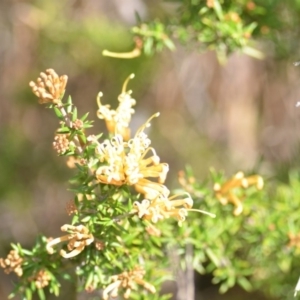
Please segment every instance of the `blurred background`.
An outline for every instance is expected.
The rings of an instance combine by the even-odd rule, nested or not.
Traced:
[[[69,76],[66,94],[71,96],[81,115],[89,111],[89,118],[95,120],[94,127],[91,132],[98,133],[106,129],[102,120],[96,120],[96,96],[99,91],[103,92],[102,102],[116,106],[123,82],[131,72],[137,76],[128,84],[137,103],[132,123],[133,132],[158,110],[161,116],[153,121],[148,131],[154,146],[162,161],[170,164],[170,171],[167,184],[174,189],[177,185],[177,174],[187,164],[191,165],[197,178],[206,179],[210,167],[223,170],[230,175],[240,170],[247,171],[255,170],[266,176],[276,176],[284,178],[290,168],[299,165],[298,155],[300,136],[300,109],[295,108],[300,96],[300,69],[292,65],[300,56],[278,55],[276,45],[270,40],[262,41],[260,46],[266,56],[264,60],[258,60],[239,53],[232,54],[225,65],[220,65],[214,51],[200,53],[177,44],[174,53],[167,50],[152,57],[143,56],[130,60],[121,60],[101,56],[104,49],[118,52],[129,51],[134,47],[130,30],[135,23],[135,10],[144,20],[171,15],[176,11],[176,5],[156,0],[129,0],[123,1],[85,0],[43,1],[1,0],[0,5],[0,219],[0,257],[6,256],[11,242],[30,247],[39,233],[49,236],[59,235],[61,225],[69,221],[65,211],[66,202],[72,198],[67,181],[72,173],[66,166],[64,158],[58,157],[52,149],[52,142],[58,123],[51,111],[39,105],[28,84],[32,80],[36,80],[40,72],[52,67],[59,74]],[[6,299],[13,286],[14,275],[8,276],[0,271],[0,299]],[[205,298],[201,298],[210,284],[208,278],[198,278],[198,287],[204,291],[197,299],[225,299],[217,294],[216,288]],[[70,295],[62,294],[61,299],[73,299]],[[230,295],[226,299],[235,299],[233,295],[239,295],[239,291]],[[297,48],[297,41],[292,41]]]

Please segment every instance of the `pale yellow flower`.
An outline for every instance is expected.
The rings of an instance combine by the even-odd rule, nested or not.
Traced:
[[[137,213],[138,217],[146,220],[150,220],[154,223],[156,223],[160,220],[163,220],[171,217],[177,219],[180,225],[184,221],[189,211],[197,211],[214,217],[214,215],[204,211],[196,209],[192,209],[193,205],[193,201],[188,193],[174,195],[168,198],[161,195],[151,201],[147,199],[145,199],[140,202],[137,201],[133,203],[133,212]]]
[[[232,203],[235,207],[233,214],[237,216],[241,214],[243,210],[243,205],[241,200],[236,194],[236,189],[241,188],[245,189],[253,185],[259,190],[263,189],[264,182],[262,177],[258,175],[248,176],[250,177],[245,177],[243,172],[238,172],[229,180],[222,185],[218,183],[214,183],[214,188],[215,194],[219,201],[224,205],[228,203]]]
[[[96,150],[99,157],[100,162],[107,164],[99,167],[96,172],[96,176],[99,182],[116,185],[120,186],[121,185],[125,184],[126,180],[125,181],[124,166],[124,157],[126,156],[124,144],[123,139],[121,135],[117,135],[110,140],[106,140],[98,146]]]
[[[107,140],[100,144],[98,146],[96,150],[99,157],[99,161],[105,164],[96,169],[96,177],[99,182],[109,184],[120,186],[125,184],[134,186],[137,191],[142,194],[148,199],[153,199],[162,194],[167,197],[169,195],[169,191],[163,184],[166,178],[169,168],[167,163],[160,163],[160,159],[153,148],[150,147],[151,141],[143,131],[149,124],[151,117],[137,132],[134,138],[125,143],[121,135],[114,136],[111,140]],[[157,182],[151,181],[147,178],[157,178]],[[157,113],[152,118],[159,115]]]
[[[118,98],[119,104],[118,108],[115,110],[111,109],[109,105],[102,105],[100,100],[102,96],[102,93],[99,93],[97,98],[98,108],[97,114],[98,118],[105,120],[107,128],[109,132],[117,135],[121,134],[124,140],[128,140],[130,137],[130,133],[129,124],[131,120],[131,117],[134,112],[133,106],[137,103],[131,96],[132,91],[126,91],[127,85],[130,79],[135,78],[132,73],[126,80],[123,85],[121,93]]]
[[[66,235],[52,240],[47,243],[46,248],[48,253],[51,254],[54,252],[53,246],[63,242],[68,241],[67,247],[70,252],[68,253],[62,249],[61,251],[60,249],[60,255],[66,258],[70,258],[75,256],[82,252],[86,246],[90,245],[94,240],[93,236],[85,226],[81,225],[75,226],[66,224],[61,227],[62,232],[63,231],[65,232],[68,231],[72,232]]]
[[[113,297],[117,297],[119,294],[119,290],[120,288],[125,289],[125,293],[123,295],[124,299],[128,299],[130,297],[131,291],[136,288],[135,287],[136,285],[140,285],[147,290],[152,293],[155,293],[156,291],[155,287],[149,283],[143,280],[143,278],[145,274],[145,270],[141,266],[137,266],[131,271],[126,271],[122,273],[117,275],[111,276],[111,281],[114,281],[106,287],[103,291],[103,292],[102,296],[103,300],[108,300],[110,296]]]
[[[61,98],[65,92],[65,88],[67,83],[68,77],[65,75],[59,77],[56,72],[52,69],[47,69],[45,73],[41,72],[39,77],[36,82],[31,81],[29,84],[32,89],[33,93],[39,98],[39,104],[50,103],[57,104],[61,103]]]

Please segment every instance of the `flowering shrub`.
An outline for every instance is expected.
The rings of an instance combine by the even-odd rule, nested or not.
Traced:
[[[171,196],[168,188],[164,185],[169,168],[167,163],[162,163],[145,131],[150,125],[150,121],[159,114],[155,114],[143,125],[139,128],[133,137],[130,136],[129,125],[136,101],[131,96],[131,91],[127,91],[127,83],[134,75],[129,76],[124,84],[119,99],[119,106],[115,111],[108,105],[103,105],[100,100],[102,93],[97,96],[98,107],[97,116],[105,121],[110,135],[87,135],[86,131],[93,123],[87,120],[88,113],[80,118],[70,96],[65,103],[63,99],[67,82],[67,76],[58,76],[52,68],[40,74],[36,82],[30,82],[30,86],[41,104],[48,104],[54,111],[60,122],[60,126],[55,133],[53,147],[57,154],[69,158],[67,165],[76,169],[76,174],[71,180],[74,197],[67,205],[67,213],[73,217],[69,224],[65,224],[61,228],[65,235],[55,238],[40,237],[31,251],[22,248],[20,244],[12,245],[13,249],[6,258],[0,260],[0,264],[6,273],[15,272],[20,280],[11,296],[19,293],[27,299],[31,299],[33,292],[37,291],[40,299],[45,299],[44,288],[49,288],[50,293],[59,295],[60,278],[71,279],[71,275],[65,270],[69,263],[75,267],[79,290],[83,289],[89,292],[102,289],[102,299],[122,295],[126,299],[136,291],[150,300],[149,293],[154,294],[151,299],[162,299],[158,292],[160,284],[168,273],[168,262],[164,252],[168,243],[172,243],[173,237],[170,233],[177,224],[166,219],[174,219],[181,225],[190,210],[211,214],[193,208],[193,200],[187,192]]]
[[[212,170],[210,179],[202,183],[196,180],[191,169],[187,168],[186,172],[180,172],[179,179],[182,186],[193,197],[194,205],[203,207],[216,215],[216,219],[206,218],[198,218],[192,214],[189,218],[189,222],[192,226],[185,223],[179,229],[179,236],[185,236],[184,242],[178,241],[179,252],[183,253],[187,243],[192,246],[194,255],[191,264],[201,274],[208,273],[212,275],[212,283],[218,284],[220,293],[224,293],[237,284],[247,291],[259,290],[265,294],[268,299],[294,299],[294,291],[299,275],[299,245],[299,228],[300,224],[298,214],[300,208],[299,191],[300,185],[299,172],[291,172],[286,183],[274,179],[264,182],[261,176],[257,175],[245,176],[241,171],[228,179],[223,173]]]
[[[159,295],[160,284],[171,275],[170,252],[177,254],[180,267],[211,274],[214,283],[219,285],[220,292],[225,292],[236,284],[247,290],[260,289],[268,295],[286,299],[294,298],[293,291],[299,275],[300,236],[299,231],[299,175],[295,173],[290,174],[289,185],[268,180],[266,184],[260,175],[238,172],[228,179],[225,175],[212,171],[210,180],[201,183],[194,178],[191,170],[179,173],[180,190],[172,193],[165,183],[169,168],[168,164],[161,161],[145,131],[159,114],[154,114],[132,136],[129,126],[136,102],[126,88],[133,75],[127,77],[119,96],[119,106],[114,110],[102,100],[103,94],[99,93],[97,99],[97,117],[105,122],[109,134],[87,135],[88,128],[92,126],[87,114],[79,117],[71,98],[63,101],[68,77],[59,75],[49,69],[30,85],[40,104],[45,104],[54,111],[60,123],[53,140],[53,148],[59,156],[68,156],[67,166],[74,169],[75,174],[71,181],[74,198],[66,203],[66,212],[71,218],[70,222],[61,226],[62,236],[51,238],[40,236],[30,251],[17,244],[12,244],[12,249],[5,258],[0,258],[0,265],[6,274],[15,273],[19,278],[11,297],[19,294],[25,299],[31,299],[36,291],[40,299],[46,299],[44,290],[59,296],[62,279],[76,282],[79,291],[96,292],[104,299],[115,297],[142,299],[161,299],[169,297]],[[191,48],[215,50],[220,61],[224,62],[229,55],[238,50],[260,59],[264,55],[257,50],[252,37],[267,40],[267,47],[282,57],[293,57],[298,49],[296,42],[299,6],[296,2],[268,1],[173,0],[177,8],[162,20],[144,22],[140,20],[132,29],[134,48],[131,52],[119,53],[103,50],[104,55],[122,58],[134,58],[142,54],[151,55],[165,48],[175,50],[175,41],[179,41]],[[41,61],[49,58],[52,51],[53,36],[64,36],[54,42],[73,46],[75,60],[86,67],[94,64],[106,35],[93,29],[102,25],[91,18],[86,24],[78,22],[79,18],[63,23],[69,13],[65,3],[46,1],[38,3],[48,13],[42,26],[31,24],[47,42],[38,55]],[[202,217],[197,214],[189,214],[188,222],[184,222],[189,212],[198,211],[200,207],[215,214],[217,219]],[[123,31],[115,35],[115,39],[125,42],[126,38]],[[81,36],[88,37],[91,46],[86,49]],[[193,248],[193,255],[187,259],[185,250]],[[89,51],[88,59],[81,55],[83,50]],[[300,290],[300,280],[295,291]]]
[[[117,53],[106,50],[103,51],[103,55],[112,57],[128,59],[138,57],[143,53],[147,55],[152,55],[165,49],[173,50],[176,48],[174,41],[180,41],[184,46],[188,45],[201,51],[214,50],[216,53],[220,62],[225,62],[230,54],[239,51],[256,58],[262,59],[264,55],[253,42],[253,38],[260,39],[272,39],[276,44],[278,41],[278,37],[274,38],[274,33],[279,29],[283,32],[292,26],[294,14],[298,8],[297,5],[293,6],[286,5],[283,10],[280,1],[272,1],[268,2],[258,0],[254,1],[248,0],[233,1],[211,0],[196,0],[192,1],[178,0],[172,0],[168,2],[174,2],[174,12],[166,16],[161,20],[157,18],[146,22],[138,18],[137,25],[131,28],[134,46],[133,50],[129,52]],[[282,13],[287,10],[291,20],[284,20]],[[291,51],[291,45],[285,45]]]
[[[34,82],[29,83],[40,104],[46,104],[55,112],[60,124],[54,136],[53,147],[59,156],[68,156],[67,166],[74,169],[75,174],[70,182],[74,198],[66,204],[66,213],[73,218],[70,222],[61,226],[62,236],[53,238],[40,236],[31,250],[25,249],[19,244],[13,244],[8,256],[0,259],[0,265],[6,274],[13,272],[20,278],[10,297],[20,294],[25,299],[31,299],[36,291],[41,300],[46,299],[45,289],[58,297],[62,279],[76,281],[78,291],[97,292],[104,300],[117,296],[136,299],[167,299],[170,295],[160,295],[160,285],[173,274],[168,253],[176,256],[182,269],[192,268],[201,273],[213,274],[213,283],[219,284],[221,293],[237,284],[246,290],[259,289],[272,296],[292,298],[299,267],[299,223],[298,212],[300,205],[297,193],[300,189],[298,174],[290,176],[290,185],[278,184],[263,189],[264,181],[260,175],[254,174],[248,176],[240,171],[227,180],[223,174],[211,171],[211,181],[201,184],[195,179],[190,169],[179,172],[180,189],[173,193],[166,187],[165,182],[169,168],[168,164],[161,161],[145,131],[159,114],[154,114],[131,136],[129,125],[136,103],[127,87],[132,75],[125,81],[119,99],[119,107],[114,110],[101,102],[102,93],[98,94],[97,101],[98,107],[97,116],[105,121],[109,134],[89,135],[85,132],[92,126],[92,122],[87,120],[88,113],[80,117],[70,97],[63,101],[68,76],[58,76],[53,69],[48,69]],[[191,213],[186,223],[187,214],[194,211],[203,213],[215,218],[204,217]],[[193,255],[187,260],[185,250],[193,248]]]

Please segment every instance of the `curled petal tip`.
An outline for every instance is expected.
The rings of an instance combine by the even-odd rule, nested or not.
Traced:
[[[129,80],[133,79],[135,76],[133,73],[129,75],[126,79],[122,87],[122,94],[125,93],[126,93],[127,85],[128,85]],[[127,92],[128,93],[130,94],[132,92],[130,91]]]
[[[53,254],[54,252],[53,248],[48,248],[50,247],[47,248],[46,246],[46,249],[49,254]]]
[[[110,52],[107,50],[103,50],[102,53],[103,56],[109,56]]]
[[[68,224],[63,224],[65,225],[61,226],[61,231],[67,231],[69,226]]]

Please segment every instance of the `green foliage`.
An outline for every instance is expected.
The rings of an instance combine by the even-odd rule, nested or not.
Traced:
[[[164,24],[157,20],[156,20],[151,23],[147,24],[143,23],[139,24],[139,26],[133,27],[132,30],[133,34],[140,38],[141,38],[142,47],[146,55],[152,55],[153,53],[162,51],[164,48],[168,48],[170,50],[175,50],[175,47],[172,41],[166,33],[166,29]]]
[[[211,212],[216,214],[216,219],[201,218],[191,213],[188,222],[180,229],[186,237],[185,242],[190,243],[194,248],[194,254],[193,263],[194,269],[201,273],[213,273],[213,283],[218,284],[221,294],[237,284],[247,291],[259,289],[269,296],[281,299],[293,299],[294,290],[299,274],[299,256],[300,252],[299,235],[299,229],[300,223],[298,213],[300,206],[299,194],[300,190],[300,176],[298,172],[291,173],[289,184],[271,181],[267,181],[264,190],[258,191],[252,187],[245,189],[241,187],[234,190],[235,194],[242,190],[243,212],[236,217],[233,213],[234,206],[230,204],[222,205],[217,199],[213,190],[214,183],[219,182],[223,183],[227,181],[222,174],[212,171],[210,180],[202,184],[195,182],[192,171],[188,168],[186,189],[190,192],[194,200],[194,207],[204,207]],[[185,245],[181,244],[183,250]]]
[[[33,91],[40,99],[40,103],[45,104],[54,111],[60,125],[56,132],[53,145],[59,156],[71,156],[69,166],[74,168],[75,174],[70,180],[71,190],[74,194],[74,200],[67,204],[67,212],[73,216],[70,224],[65,224],[60,229],[68,234],[53,239],[42,237],[38,239],[32,250],[23,249],[20,245],[12,245],[13,250],[6,259],[1,259],[0,264],[8,273],[13,271],[21,278],[10,297],[20,294],[24,298],[30,300],[35,291],[41,300],[45,299],[44,289],[57,296],[60,288],[59,280],[63,278],[78,282],[76,292],[85,291],[103,290],[103,299],[108,299],[110,294],[124,293],[125,298],[132,294],[133,299],[158,299],[156,292],[163,281],[170,277],[168,260],[165,254],[166,247],[174,237],[170,233],[177,224],[160,221],[156,227],[152,224],[161,219],[174,217],[183,222],[186,214],[185,208],[192,205],[191,199],[176,200],[168,199],[169,190],[163,185],[168,169],[167,164],[160,163],[155,151],[150,145],[150,140],[144,132],[153,116],[139,129],[134,137],[128,141],[122,140],[127,137],[128,125],[135,100],[131,98],[131,91],[126,92],[126,85],[133,76],[128,77],[119,96],[120,104],[118,110],[110,110],[108,106],[103,106],[98,98],[98,107],[97,116],[106,120],[110,134],[87,135],[85,130],[93,125],[87,118],[87,114],[80,117],[70,97],[63,103],[63,95],[67,80],[66,76],[58,77],[54,70],[49,69],[42,73],[36,83],[30,82]],[[147,177],[160,177],[159,182],[151,182]],[[168,295],[158,297],[168,299]],[[177,209],[178,205],[184,208]]]
[[[60,229],[68,234],[51,240],[41,236],[31,250],[24,249],[18,244],[12,246],[14,252],[5,260],[1,259],[0,265],[9,272],[14,271],[20,279],[10,297],[20,294],[24,298],[31,300],[35,292],[41,300],[47,298],[44,289],[57,296],[60,290],[60,279],[74,280],[78,282],[77,291],[103,290],[103,300],[111,293],[115,295],[121,292],[126,298],[130,292],[132,299],[158,299],[157,292],[162,282],[171,276],[169,260],[165,254],[171,251],[181,258],[179,266],[186,268],[189,262],[199,272],[213,274],[213,283],[218,284],[221,294],[238,284],[247,291],[259,289],[272,296],[291,298],[298,277],[300,248],[299,237],[300,173],[290,173],[289,184],[267,181],[263,190],[263,179],[258,175],[245,176],[241,171],[228,180],[222,173],[211,171],[211,178],[203,183],[196,182],[191,170],[187,168],[187,175],[180,174],[179,180],[185,191],[193,197],[182,198],[183,190],[176,191],[176,196],[169,197],[169,190],[163,185],[168,168],[166,164],[160,162],[144,131],[151,119],[159,115],[154,115],[140,128],[132,139],[126,141],[128,126],[135,102],[131,97],[131,91],[125,91],[131,75],[124,83],[119,99],[120,105],[115,111],[101,104],[99,95],[97,116],[105,120],[110,134],[88,135],[86,130],[93,125],[86,114],[81,117],[70,96],[65,103],[63,99],[66,76],[58,77],[51,68],[40,75],[47,85],[39,81],[30,84],[35,94],[54,111],[60,125],[56,132],[53,146],[59,155],[72,157],[69,166],[74,168],[74,176],[70,179],[71,190],[74,194],[74,201],[69,204],[67,210],[72,217],[71,222]],[[192,246],[194,254],[190,262],[184,258],[187,246]],[[200,208],[216,215],[216,219],[206,216],[199,216]],[[159,182],[143,180],[149,177],[159,178]],[[188,212],[188,222],[183,222]],[[59,90],[61,96],[56,99]],[[22,267],[22,273],[16,267]]]
[[[240,0],[236,1],[220,0],[168,0],[177,6],[176,13],[167,13],[163,20],[155,19],[154,21],[144,22],[138,17],[138,26],[132,27],[132,33],[140,39],[141,47],[146,55],[151,55],[156,52],[160,51],[164,48],[171,50],[175,50],[174,41],[178,40],[189,48],[198,49],[201,51],[215,50],[221,63],[227,60],[228,55],[236,51],[240,51],[256,58],[262,59],[265,55],[259,48],[256,41],[261,41],[265,43],[268,41],[274,43],[276,54],[280,57],[292,56],[296,49],[294,41],[297,37],[299,25],[299,20],[297,16],[300,8],[298,2],[292,1],[288,1],[283,4],[281,0],[262,1]]]
[[[212,170],[210,179],[204,183],[197,182],[188,167],[186,176],[180,172],[179,181],[185,191],[179,190],[172,197],[164,183],[169,166],[161,162],[144,131],[156,114],[137,130],[133,138],[129,139],[129,124],[136,101],[131,98],[131,91],[127,91],[127,83],[133,76],[128,77],[118,98],[120,104],[116,110],[101,104],[99,92],[97,116],[105,121],[110,134],[88,135],[87,131],[92,125],[87,113],[81,117],[70,96],[65,103],[63,99],[67,76],[58,77],[54,70],[48,69],[36,82],[29,83],[39,100],[53,110],[60,123],[55,135],[53,146],[59,156],[70,156],[68,165],[75,170],[70,182],[74,198],[67,206],[68,215],[73,215],[70,223],[60,227],[67,234],[55,239],[39,238],[31,250],[23,249],[20,244],[15,245],[6,259],[1,259],[0,264],[8,273],[14,271],[20,279],[10,297],[20,294],[24,298],[31,300],[35,292],[41,300],[47,298],[44,289],[57,296],[60,290],[60,279],[76,280],[77,292],[103,290],[103,299],[122,293],[126,299],[130,294],[133,299],[158,299],[158,291],[163,281],[171,277],[169,260],[166,253],[171,252],[180,258],[180,266],[186,269],[189,262],[197,272],[213,274],[213,283],[218,284],[221,294],[238,284],[247,291],[259,289],[272,296],[291,298],[298,275],[300,248],[299,238],[300,176],[297,172],[290,175],[289,184],[267,181],[265,189],[262,176],[254,174],[246,176],[241,172],[226,180],[224,174]],[[193,247],[194,256],[188,262],[185,258],[186,247]],[[215,215],[216,219],[198,215],[204,209]],[[184,222],[188,213],[188,221]]]
[[[64,267],[60,258],[58,254],[54,255],[50,257],[46,250],[47,238],[40,236],[37,240],[35,246],[30,250],[23,249],[20,244],[15,245],[13,244],[11,245],[14,250],[18,253],[23,260],[22,266],[23,274],[20,278],[20,280],[15,287],[13,291],[9,296],[9,298],[12,298],[19,294],[23,295],[23,298],[30,300],[32,299],[33,293],[37,292],[40,299],[42,300],[46,299],[45,294],[43,289],[38,287],[38,285],[34,284],[33,280],[39,281],[39,276],[40,272],[49,279],[49,284],[48,288],[50,293],[55,294],[53,295],[58,296],[60,291],[60,284],[57,278],[62,278],[60,270]],[[70,278],[65,273],[65,278]]]

